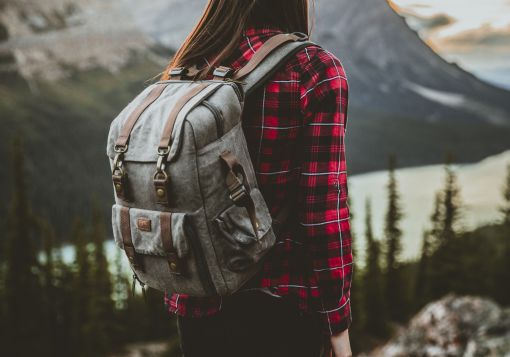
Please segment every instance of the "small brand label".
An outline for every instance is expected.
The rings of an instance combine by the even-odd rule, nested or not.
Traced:
[[[137,226],[140,231],[151,232],[151,220],[147,218],[138,218],[137,222]]]

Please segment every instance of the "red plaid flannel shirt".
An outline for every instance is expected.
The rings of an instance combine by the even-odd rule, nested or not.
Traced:
[[[328,51],[317,45],[312,45],[300,51],[263,86],[251,94],[246,100],[242,121],[259,186],[274,217],[285,203],[294,201],[298,210],[295,218],[282,229],[274,246],[260,271],[244,288],[269,288],[270,292],[286,299],[295,304],[301,311],[319,314],[324,334],[333,335],[346,329],[351,325],[350,290],[353,273],[353,257],[351,249],[350,216],[347,201],[348,192],[344,140],[346,131],[348,98],[348,83],[341,61]],[[198,298],[182,294],[165,293],[165,303],[170,312],[185,316],[198,317],[211,315],[219,311],[225,297]],[[246,64],[256,50],[273,35],[282,32],[278,28],[267,27],[246,27],[237,53],[233,57],[230,67],[239,68]]]

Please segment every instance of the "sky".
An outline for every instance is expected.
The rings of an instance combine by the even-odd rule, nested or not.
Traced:
[[[493,80],[510,87],[510,0],[494,0],[472,1],[460,0],[391,0],[393,4],[400,13],[405,16],[410,26],[416,29],[428,44],[448,60],[457,62],[462,66],[489,80]]]

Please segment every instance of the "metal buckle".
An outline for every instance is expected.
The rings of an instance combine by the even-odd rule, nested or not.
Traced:
[[[165,171],[166,167],[166,162],[170,148],[170,147],[165,148],[167,149],[158,149],[158,158],[156,166],[156,172],[154,175],[154,179],[162,179],[167,180],[168,176]]]
[[[234,189],[229,195],[230,198],[236,205],[247,197],[248,193],[245,186],[241,184],[241,185]]]
[[[188,69],[184,67],[175,67],[177,68],[172,68],[169,72],[169,73],[171,77],[178,76],[182,76],[187,74],[188,73]]]
[[[158,158],[157,164],[156,171],[153,177],[155,181],[156,180],[167,180],[168,176],[168,175],[165,170],[166,166],[166,156],[161,154]]]
[[[160,172],[164,172],[166,167],[166,162],[165,162],[167,157],[165,155],[161,155],[158,157],[157,166],[157,171]]]
[[[230,75],[234,72],[234,69],[230,68],[231,67],[220,66],[215,69],[213,73],[213,76],[218,77],[225,78]]]
[[[168,155],[170,152],[170,146],[167,147],[162,149],[163,148],[158,148],[158,154],[160,157],[163,156],[168,156]]]
[[[125,146],[119,145],[115,145],[114,150],[115,152],[119,154],[123,154],[123,153],[127,152],[128,148],[128,145],[123,145]]]
[[[115,157],[113,163],[112,175],[116,175],[117,171],[122,177],[124,174],[123,163],[122,158],[123,160],[123,153],[118,153]]]
[[[153,177],[155,181],[156,180],[161,180],[166,181],[168,178],[168,173],[167,175],[166,171],[161,170],[157,170]]]
[[[300,32],[293,32],[292,34],[298,37],[297,41],[301,41],[300,42],[308,40],[309,36],[307,34]]]

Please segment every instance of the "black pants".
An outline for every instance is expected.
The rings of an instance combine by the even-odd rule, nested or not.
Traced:
[[[313,315],[300,313],[296,308],[280,298],[271,296],[263,292],[254,290],[240,292],[224,299],[221,311],[216,315],[199,318],[182,317],[178,315],[177,322],[183,357],[229,357],[233,356],[240,357],[321,357],[326,340],[321,334],[318,322]]]

